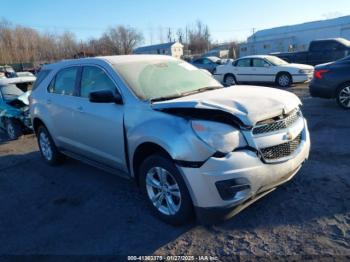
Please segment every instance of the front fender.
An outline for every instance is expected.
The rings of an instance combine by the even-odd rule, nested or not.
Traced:
[[[174,160],[185,161],[201,162],[206,160],[215,153],[215,150],[211,148],[197,137],[194,133],[192,129],[189,121],[181,117],[180,117],[150,109],[148,110],[143,110],[137,113],[132,109],[132,117],[128,117],[127,113],[126,118],[128,120],[125,124],[130,158],[132,160],[135,152],[138,147],[144,143],[153,143],[163,147]]]

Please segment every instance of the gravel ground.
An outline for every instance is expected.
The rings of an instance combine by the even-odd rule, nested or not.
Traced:
[[[304,166],[294,180],[282,186],[230,220],[214,226],[204,227],[196,224],[180,227],[172,227],[161,222],[152,216],[138,190],[132,182],[109,174],[73,160],[69,160],[62,166],[53,168],[46,165],[41,161],[34,136],[29,134],[16,141],[6,142],[4,134],[0,135],[0,254],[104,255],[212,255],[224,260],[235,256],[241,260],[249,260],[254,256],[260,256],[268,260],[273,256],[278,259],[281,255],[296,258],[301,255],[318,260],[323,256],[341,260],[350,259],[350,144],[349,136],[350,124],[350,113],[337,107],[334,101],[309,98],[305,84],[289,89],[302,98],[304,103],[303,113],[308,120],[312,139],[312,149],[309,161]]]

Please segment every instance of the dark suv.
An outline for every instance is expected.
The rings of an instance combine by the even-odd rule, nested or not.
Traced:
[[[313,97],[319,97],[323,98],[336,99],[340,106],[346,109],[350,109],[350,56],[335,62],[324,64],[316,66],[314,73],[314,77],[310,85],[310,92]]]

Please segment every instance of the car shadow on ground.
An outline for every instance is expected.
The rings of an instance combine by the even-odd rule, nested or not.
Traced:
[[[193,227],[193,223],[182,227],[174,227],[163,223],[152,215],[143,197],[133,182],[91,167],[77,161],[69,159],[60,167],[49,167],[41,160],[38,151],[23,155],[0,156],[0,187],[1,195],[0,199],[1,213],[6,215],[0,221],[0,233],[0,254],[110,254],[139,255],[151,254],[160,247],[174,240]]]

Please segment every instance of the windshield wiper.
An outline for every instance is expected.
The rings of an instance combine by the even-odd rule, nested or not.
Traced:
[[[182,94],[176,94],[178,95],[173,95],[160,97],[151,99],[150,101],[153,102],[157,102],[169,100],[179,98],[183,96]]]
[[[191,95],[194,94],[212,90],[224,88],[221,86],[211,86],[209,87],[200,88],[198,89],[189,91],[180,93],[180,94],[173,95],[160,97],[159,98],[155,98],[150,100],[152,102],[157,102],[169,100],[178,98]]]
[[[207,87],[201,88],[194,90],[182,93],[182,96],[185,96],[193,94],[200,93],[206,91],[214,90],[216,89],[220,89],[224,87],[221,86],[211,86]]]

